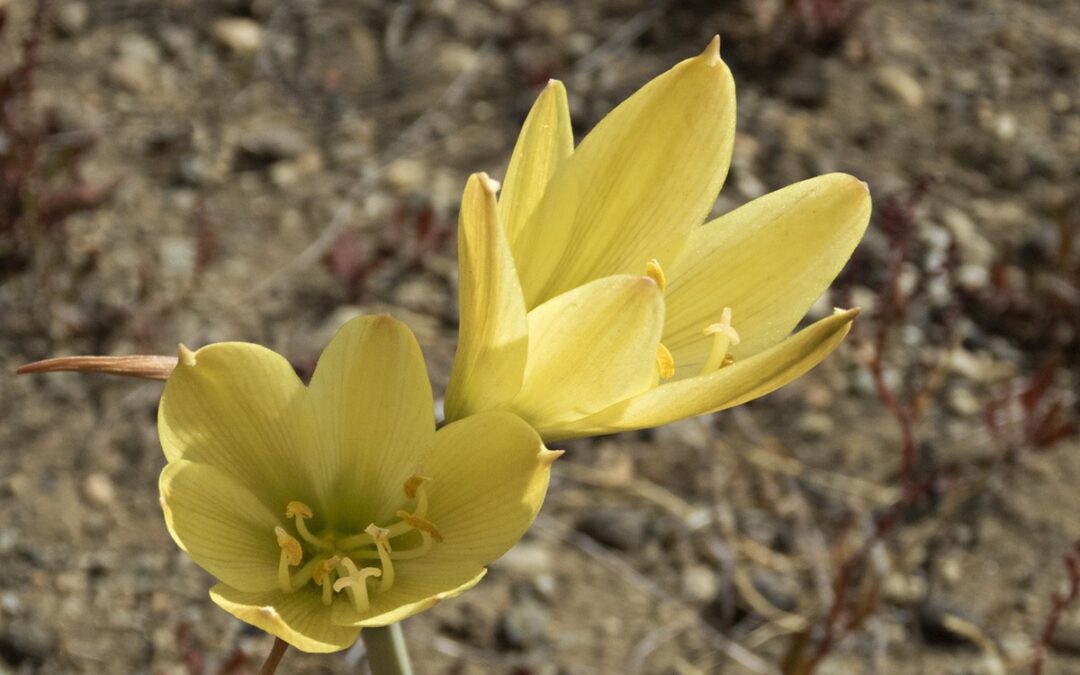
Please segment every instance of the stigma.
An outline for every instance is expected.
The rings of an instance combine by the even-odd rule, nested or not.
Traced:
[[[730,348],[739,344],[741,340],[739,334],[732,325],[732,311],[730,307],[725,307],[721,313],[720,322],[709,325],[703,331],[705,335],[712,337],[712,343],[709,355],[700,373],[702,375],[711,373],[733,362],[734,358],[729,353]]]

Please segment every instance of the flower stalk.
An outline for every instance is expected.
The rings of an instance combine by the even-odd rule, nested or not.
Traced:
[[[372,675],[413,675],[411,664],[407,651],[405,639],[399,622],[387,626],[366,628],[360,632],[367,651],[367,659]]]

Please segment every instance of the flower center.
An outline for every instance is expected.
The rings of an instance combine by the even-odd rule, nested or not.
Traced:
[[[280,525],[274,529],[277,543],[281,550],[278,569],[278,583],[284,593],[294,593],[310,581],[320,588],[324,605],[332,604],[334,593],[345,591],[358,612],[367,612],[370,607],[369,579],[378,579],[374,593],[384,593],[392,587],[395,581],[394,561],[420,557],[429,551],[435,543],[444,540],[434,524],[427,519],[428,499],[424,484],[429,478],[415,473],[403,485],[406,503],[413,502],[412,510],[399,509],[396,514],[399,520],[384,527],[374,523],[369,524],[362,533],[344,534],[321,532],[318,537],[308,529],[306,521],[314,516],[311,507],[299,501],[292,501],[286,506],[285,517],[295,521],[296,538]],[[416,532],[408,539],[401,538]]]

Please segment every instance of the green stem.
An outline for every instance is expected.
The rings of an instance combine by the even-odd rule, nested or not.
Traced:
[[[413,675],[404,637],[399,622],[385,627],[365,628],[360,632],[367,650],[367,659],[372,675]]]

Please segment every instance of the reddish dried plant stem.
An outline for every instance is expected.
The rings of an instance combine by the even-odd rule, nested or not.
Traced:
[[[280,638],[276,638],[273,646],[266,660],[260,670],[260,675],[274,675],[275,672],[288,647],[288,643]]]
[[[132,356],[73,356],[52,358],[24,365],[16,370],[16,374],[30,374],[50,372],[69,372],[100,373],[154,380],[166,380],[177,365],[177,357],[150,355],[134,355]]]
[[[1068,590],[1064,593],[1055,592],[1051,597],[1051,607],[1041,632],[1034,646],[1031,670],[1031,675],[1042,675],[1046,651],[1055,633],[1064,611],[1080,597],[1080,540],[1073,545],[1072,551],[1064,556],[1064,563],[1068,577]]]

